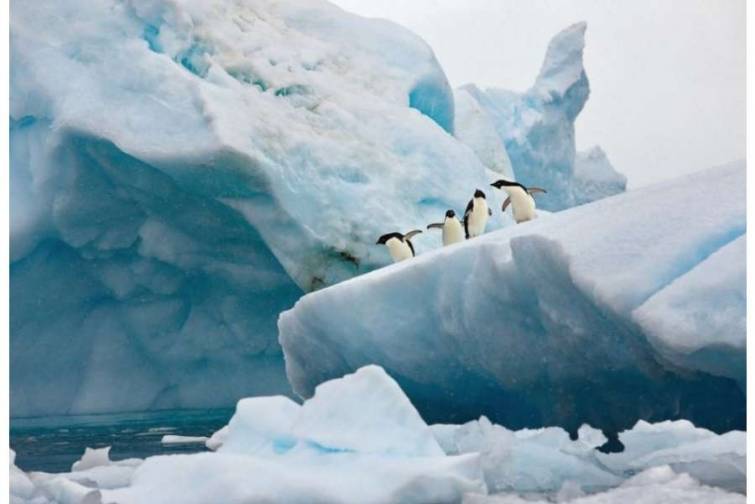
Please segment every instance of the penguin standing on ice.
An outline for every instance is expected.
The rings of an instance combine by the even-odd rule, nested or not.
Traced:
[[[410,240],[414,236],[422,232],[421,230],[413,230],[405,234],[397,232],[388,233],[381,236],[375,244],[383,244],[387,246],[390,254],[394,261],[397,262],[414,257],[415,253],[414,248]]]
[[[462,226],[455,213],[454,210],[448,210],[445,215],[444,223],[435,223],[427,225],[427,229],[438,228],[442,229],[442,244],[445,246],[460,242],[466,238]]]
[[[484,233],[487,221],[492,212],[488,207],[485,194],[482,190],[477,189],[472,200],[470,200],[466,208],[463,220],[465,235],[467,239],[475,237]]]
[[[491,184],[493,187],[504,190],[508,195],[502,206],[502,211],[505,211],[508,206],[511,205],[514,219],[517,223],[525,222],[533,219],[537,217],[535,210],[535,202],[532,195],[536,193],[546,193],[547,191],[543,189],[535,187],[528,188],[519,183],[501,179]]]

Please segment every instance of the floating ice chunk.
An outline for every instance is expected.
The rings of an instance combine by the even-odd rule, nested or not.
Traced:
[[[86,447],[83,455],[81,459],[75,462],[72,466],[72,471],[81,471],[100,466],[106,466],[111,464],[109,457],[110,446],[100,448],[92,448]]]
[[[240,400],[237,405],[236,410],[228,425],[228,431],[221,439],[222,445],[216,450],[223,453],[260,454],[283,453],[293,447],[297,441],[292,432],[292,428],[301,407],[289,398],[281,396],[271,397],[253,397]]]
[[[219,452],[264,455],[283,454],[295,447],[323,452],[352,452],[381,454],[395,456],[431,457],[442,456],[443,452],[429,428],[397,384],[378,366],[366,366],[349,375],[319,385],[313,397],[300,406],[286,397],[254,397],[239,401],[236,412],[230,421]]]
[[[25,473],[18,468],[15,464],[15,451],[11,449],[9,451],[9,467],[10,474],[9,478],[10,496],[12,502],[23,502],[32,497],[35,489],[34,484]]]
[[[482,473],[479,455],[475,453],[447,456],[439,447],[432,433],[395,382],[381,368],[368,366],[351,375],[319,385],[314,397],[301,406],[284,397],[248,398],[239,402],[217,452],[182,456],[160,456],[149,458],[135,473],[130,487],[107,492],[105,497],[123,504],[147,502],[154,504],[180,502],[186,504],[211,502],[219,499],[228,504],[264,501],[349,503],[354,502],[377,503],[395,502],[436,504],[459,502],[465,492],[486,493],[487,489]]]
[[[567,502],[571,504],[636,504],[640,502],[644,504],[713,504],[743,504],[747,501],[744,495],[727,492],[723,490],[702,485],[687,474],[677,474],[667,466],[661,466],[643,472],[626,481],[616,488],[590,495],[580,496],[576,494],[565,500],[555,500],[559,502]],[[463,499],[463,504],[550,504],[550,499],[524,498],[516,494],[506,494],[487,496],[469,494]]]
[[[203,453],[201,454],[150,457],[135,474],[132,485],[127,488],[105,492],[105,498],[123,504],[175,504],[204,504],[221,500],[225,504],[243,504],[251,502],[318,502],[336,504],[358,502],[368,504],[393,502],[435,504],[459,502],[465,493],[486,493],[477,455],[454,457],[417,458],[389,457],[351,453],[334,453],[303,458],[287,456],[276,458],[263,458],[239,455]]]
[[[316,389],[313,397],[305,402],[293,427],[294,433],[311,441],[326,450],[340,450],[401,456],[430,457],[442,456],[443,452],[429,428],[396,382],[379,366],[364,366],[352,374],[320,384]]]
[[[669,465],[677,472],[689,473],[693,477],[703,483],[739,492],[745,492],[746,476],[746,434],[742,431],[731,431],[721,435],[715,434],[705,429],[697,428],[689,422],[681,420],[650,424],[641,420],[633,429],[619,434],[619,438],[625,446],[624,452],[612,454],[597,454],[599,460],[608,467],[618,471],[638,471],[657,466]]]
[[[212,434],[205,444],[208,449],[212,451],[216,451],[222,446],[226,439],[228,434],[229,428],[227,424],[220,429]]]
[[[433,431],[448,454],[456,454],[480,452],[486,482],[491,492],[557,492],[568,480],[583,488],[592,490],[605,488],[619,484],[622,478],[599,467],[590,456],[584,456],[593,449],[584,447],[590,442],[570,441],[567,433],[561,428],[552,428],[533,430],[511,431],[499,425],[491,424],[487,418],[483,418],[460,426],[433,426]]]
[[[164,435],[161,439],[161,444],[204,444],[210,439],[206,436],[193,436],[171,435]]]
[[[87,487],[73,481],[62,476],[59,476],[43,482],[40,486],[41,490],[52,498],[53,502],[60,504],[102,504],[103,502],[100,490]]]

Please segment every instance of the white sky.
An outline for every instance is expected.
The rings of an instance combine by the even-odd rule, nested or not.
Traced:
[[[592,93],[577,121],[577,147],[581,150],[600,143],[617,169],[628,175],[630,186],[636,187],[745,157],[746,77],[745,43],[746,39],[745,0],[331,0],[345,9],[365,16],[388,18],[414,31],[430,44],[454,87],[469,82],[515,90],[528,89],[537,74],[550,38],[568,25],[581,20],[587,21],[585,64]]]

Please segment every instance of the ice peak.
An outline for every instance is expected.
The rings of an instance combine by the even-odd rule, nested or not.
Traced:
[[[583,60],[583,51],[585,44],[584,36],[587,26],[585,21],[571,25],[553,37],[550,41],[542,67],[534,85],[533,89],[549,94],[555,94],[559,96],[565,95],[569,88],[583,78],[584,73]]]

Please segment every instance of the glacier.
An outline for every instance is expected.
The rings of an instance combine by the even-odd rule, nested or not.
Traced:
[[[625,191],[627,182],[626,177],[614,169],[603,150],[596,146],[585,152],[576,152],[574,122],[586,103],[590,92],[589,81],[583,65],[584,36],[587,25],[583,22],[568,27],[554,37],[549,44],[541,69],[532,87],[523,94],[499,88],[480,89],[476,84],[467,84],[457,90],[457,94],[475,99],[479,108],[486,113],[486,120],[492,121],[496,131],[507,152],[516,180],[528,187],[542,187],[548,189],[548,194],[538,195],[538,206],[550,211],[565,209]]]
[[[745,428],[745,193],[746,165],[738,162],[563,211],[423,255],[303,296],[292,309],[281,314],[278,322],[288,377],[296,393],[309,398],[317,384],[368,364],[382,365],[401,385],[426,421],[460,423],[483,415],[511,429],[559,425],[575,437],[584,422],[605,432],[609,439],[608,450],[621,447],[616,434],[643,420],[689,419],[699,426],[718,432]]]
[[[449,207],[462,211],[473,190],[488,183],[487,169],[471,149],[454,138],[454,94],[431,49],[418,36],[388,21],[361,18],[321,0],[223,2],[134,0],[126,3],[112,0],[15,2],[11,11],[10,137],[11,233],[11,403],[12,416],[225,406],[246,395],[289,392],[277,339],[276,316],[306,292],[387,264],[390,259],[374,238],[391,229],[410,229],[437,220]],[[416,240],[420,250],[439,246],[429,235]],[[497,216],[489,226],[501,226],[504,220]]]
[[[14,463],[14,451],[10,453],[10,491],[12,504],[182,503],[186,504],[270,502],[377,503],[437,504],[465,502],[541,502],[636,502],[639,496],[665,497],[651,502],[745,502],[745,433],[737,430],[721,436],[683,421],[650,424],[641,422],[620,434],[628,450],[620,454],[604,454],[595,450],[605,439],[601,431],[583,424],[575,441],[560,427],[512,431],[483,417],[462,425],[426,424],[396,382],[382,368],[372,365],[319,385],[313,397],[299,404],[284,396],[254,397],[239,400],[236,411],[210,452],[178,455],[158,455],[143,459],[110,460],[107,448],[87,451],[68,473],[22,472]]]

